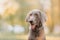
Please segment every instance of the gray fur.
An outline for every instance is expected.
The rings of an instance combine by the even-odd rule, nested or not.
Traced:
[[[45,13],[40,10],[36,9],[35,9],[31,11],[27,14],[26,19],[27,22],[32,21],[34,22],[32,23],[36,25],[34,30],[32,30],[30,29],[29,37],[28,40],[37,40],[36,37],[39,37],[41,33],[42,30],[44,30],[43,24],[46,22],[46,17]],[[44,39],[41,40],[45,40],[45,39],[43,35],[43,37]],[[44,32],[43,34],[44,36]]]

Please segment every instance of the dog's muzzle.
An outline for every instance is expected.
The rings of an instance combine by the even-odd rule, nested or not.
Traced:
[[[29,21],[30,25],[31,25],[31,29],[34,30],[36,25],[32,22],[34,21]]]
[[[33,21],[29,21],[30,24],[33,25]]]

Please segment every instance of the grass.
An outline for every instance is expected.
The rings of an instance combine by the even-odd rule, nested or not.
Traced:
[[[27,40],[28,36],[27,35],[23,35],[15,34],[2,34],[4,33],[0,34],[0,40]],[[60,40],[60,36],[58,35],[59,36],[55,35],[46,35],[46,40]]]

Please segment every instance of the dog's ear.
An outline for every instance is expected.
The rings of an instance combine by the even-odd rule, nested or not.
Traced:
[[[45,23],[47,19],[47,17],[45,13],[40,11],[40,16],[42,24],[43,23]]]
[[[28,21],[30,12],[28,13],[27,14],[25,20],[27,23]]]
[[[32,15],[33,10],[28,12],[26,17],[25,20],[27,23],[30,16],[31,13]]]

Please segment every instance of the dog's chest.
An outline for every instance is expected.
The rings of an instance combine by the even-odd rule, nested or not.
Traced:
[[[31,30],[30,29],[29,40],[44,40],[44,30],[37,30],[33,31]]]

